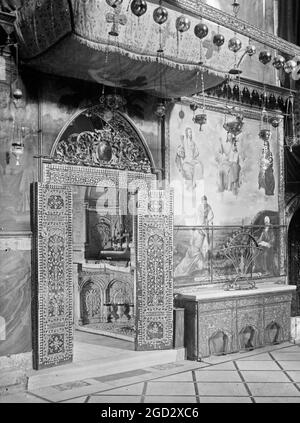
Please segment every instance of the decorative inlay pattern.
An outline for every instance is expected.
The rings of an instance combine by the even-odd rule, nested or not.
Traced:
[[[156,191],[152,190],[149,194],[149,201],[144,208],[148,213],[137,216],[137,232],[135,241],[137,245],[137,270],[136,289],[137,295],[136,299],[137,303],[137,332],[136,341],[138,350],[163,349],[173,348],[173,298],[172,265],[173,229],[173,194],[166,191]],[[145,203],[145,198],[142,192],[138,200]]]
[[[35,225],[34,239],[35,267],[35,284],[37,297],[34,323],[34,368],[39,369],[71,361],[73,352],[73,330],[72,325],[73,303],[72,258],[72,192],[70,187],[60,187],[36,183],[34,201]]]

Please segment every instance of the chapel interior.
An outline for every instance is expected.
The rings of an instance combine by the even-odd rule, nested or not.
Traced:
[[[0,363],[24,374],[84,360],[93,344],[99,344],[99,361],[104,358],[109,343],[132,357],[142,351],[176,351],[183,359],[200,361],[205,357],[225,355],[300,339],[300,141],[299,75],[300,65],[299,5],[296,0],[47,0],[1,0],[0,9]]]

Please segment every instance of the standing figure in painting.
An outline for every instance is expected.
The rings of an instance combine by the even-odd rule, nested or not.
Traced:
[[[232,145],[232,147],[228,157],[229,161],[228,182],[228,190],[231,191],[235,195],[239,194],[238,193],[238,189],[240,186],[240,173],[241,169],[240,162],[240,158],[238,150],[236,141],[234,141]]]
[[[273,169],[273,155],[270,149],[270,145],[268,140],[264,140],[264,146],[260,160],[260,167],[258,181],[259,189],[265,189],[265,195],[269,196],[273,196],[275,187],[275,181]]]
[[[185,131],[185,135],[181,135],[181,144],[178,146],[175,161],[177,167],[183,178],[185,182],[185,187],[187,191],[192,193],[192,204],[184,205],[187,210],[191,207],[194,207],[196,200],[196,189],[204,187],[200,187],[201,183],[203,184],[204,170],[203,164],[200,159],[200,155],[197,147],[192,135],[192,129],[188,127]],[[186,195],[183,200],[187,199]]]
[[[265,216],[264,221],[265,226],[258,240],[258,244],[262,250],[261,254],[258,257],[258,261],[257,266],[262,270],[264,274],[271,275],[275,275],[274,254],[274,250],[275,238],[273,230],[271,228],[270,220],[269,216]]]
[[[216,160],[218,164],[218,191],[222,193],[225,191],[231,191],[234,195],[238,195],[238,189],[240,186],[240,174],[241,170],[240,161],[240,157],[237,146],[237,140],[233,137],[230,142],[225,144],[221,143]]]
[[[184,257],[180,263],[176,266],[174,273],[174,277],[187,276],[196,271],[200,271],[204,269],[206,260],[210,249],[209,225],[212,225],[214,216],[211,206],[208,204],[206,196],[203,195],[201,204],[198,209],[197,225],[204,227],[192,231],[192,235],[189,246]]]

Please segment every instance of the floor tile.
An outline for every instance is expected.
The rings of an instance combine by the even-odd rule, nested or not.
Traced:
[[[294,397],[254,397],[255,402],[258,403],[300,403],[300,398]]]
[[[292,383],[247,383],[248,386],[253,396],[260,396],[271,397],[275,396],[282,397],[288,396],[287,397],[299,396],[300,398],[300,393]]]
[[[241,382],[241,379],[237,371],[222,370],[214,371],[215,372],[209,371],[201,370],[195,372],[196,380],[199,382]]]
[[[291,377],[294,382],[300,382],[300,371],[287,371],[286,373]]]
[[[191,396],[195,395],[195,389],[194,384],[187,382],[183,382],[177,384],[173,382],[160,382],[150,381],[147,385],[146,395],[164,395],[168,396],[172,395]]]
[[[226,362],[210,366],[205,368],[205,372],[207,370],[211,371],[212,370],[236,370],[236,368],[233,363],[234,362],[228,361],[230,362]],[[200,370],[201,372],[201,369]]]
[[[84,397],[75,398],[68,400],[60,402],[62,403],[84,403],[88,397],[86,396],[82,396]]]
[[[98,394],[95,390],[95,393],[97,393],[97,395],[103,395],[107,396],[114,395],[122,396],[133,395],[142,395],[144,384],[142,383],[138,383],[140,384],[129,385],[131,386],[122,387],[103,392],[104,393],[99,392]]]
[[[140,403],[141,401],[141,397],[139,396],[108,396],[102,395],[104,396],[91,396],[89,399],[88,403],[107,403],[105,404],[114,403]]]
[[[110,389],[112,387],[101,382],[96,382],[93,384],[89,384],[88,386],[84,386],[65,390],[61,391],[57,390],[54,386],[39,389],[32,391],[32,393],[54,402],[68,400],[74,398],[85,396],[104,390]]]
[[[252,403],[251,399],[248,397],[200,397],[200,403],[233,403],[231,404],[238,403]]]
[[[276,352],[271,353],[275,360],[280,361],[300,361],[300,350],[299,353],[292,352],[288,353]]]
[[[243,358],[239,359],[239,361],[272,361],[272,359],[269,354],[265,353],[261,354],[250,356]]]
[[[162,382],[166,382],[170,381],[175,382],[173,381],[180,382],[193,382],[193,378],[191,370],[190,372],[181,373],[173,375],[165,376],[161,378],[157,379],[157,381]]]
[[[197,383],[198,387],[199,395],[202,396],[207,396],[205,395],[214,396],[231,396],[229,397],[238,396],[248,396],[248,393],[243,383]]]
[[[278,362],[282,367],[285,370],[300,370],[300,361],[288,361],[278,360]]]
[[[274,351],[270,351],[272,354],[275,350],[277,352],[287,353],[291,353],[296,352],[296,353],[300,351],[300,344],[298,345],[293,345],[283,348],[274,350]]]
[[[126,372],[119,373],[111,375],[108,375],[100,377],[97,377],[93,378],[97,381],[102,382],[108,382],[117,380],[121,380],[122,383],[122,381],[121,379],[129,378],[137,376],[146,375],[151,373],[142,369],[136,369],[138,370],[134,370]]]
[[[27,393],[19,393],[15,394],[7,395],[0,396],[0,403],[48,403],[50,402],[45,399],[43,399]]]
[[[197,403],[197,400],[195,396],[183,396],[185,397],[179,396],[146,396],[144,402],[145,403],[168,403],[172,404],[179,403]]]
[[[273,361],[242,361],[240,360],[235,362],[237,364],[239,369],[242,370],[261,370],[265,371],[268,370],[279,371],[280,367]]]
[[[243,377],[246,382],[260,382],[264,383],[269,382],[290,382],[289,378],[282,372],[272,371],[241,371],[241,373]]]

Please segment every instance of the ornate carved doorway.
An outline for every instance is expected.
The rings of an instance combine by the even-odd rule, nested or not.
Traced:
[[[77,187],[108,187],[119,194],[117,203],[112,208],[116,214],[124,215],[124,205],[128,200],[128,192],[133,190],[138,204],[133,226],[134,280],[135,350],[172,349],[173,332],[172,234],[172,197],[169,192],[156,190],[156,176],[152,171],[153,163],[147,149],[132,125],[124,116],[117,115],[116,120],[105,123],[98,108],[94,108],[79,119],[93,118],[93,122],[98,121],[95,129],[78,133],[76,122],[63,130],[54,144],[50,160],[43,162],[43,181],[34,186],[34,211],[33,215],[34,251],[34,289],[35,293],[34,328],[34,368],[39,369],[66,363],[72,361],[73,353],[74,305],[73,284],[74,264],[81,266],[87,262],[84,254],[78,255],[73,243],[72,223],[74,216],[72,191]],[[123,290],[122,285],[128,282],[124,279],[115,284],[108,283],[108,287],[115,286],[115,297],[116,301],[115,318],[121,310],[119,298]],[[94,296],[89,303],[91,310],[97,311],[95,317],[104,318],[94,301],[96,297],[103,301],[104,296]],[[101,280],[93,287],[89,285],[83,293],[92,296],[95,289],[101,287]],[[132,317],[131,303],[129,299],[124,317]],[[76,133],[71,133],[73,127],[77,129]]]
[[[300,316],[300,208],[295,213],[292,218],[289,226],[288,237],[288,247],[289,267],[289,271],[288,276],[289,280],[289,284],[297,286],[297,291],[293,298],[292,303],[292,316]]]

